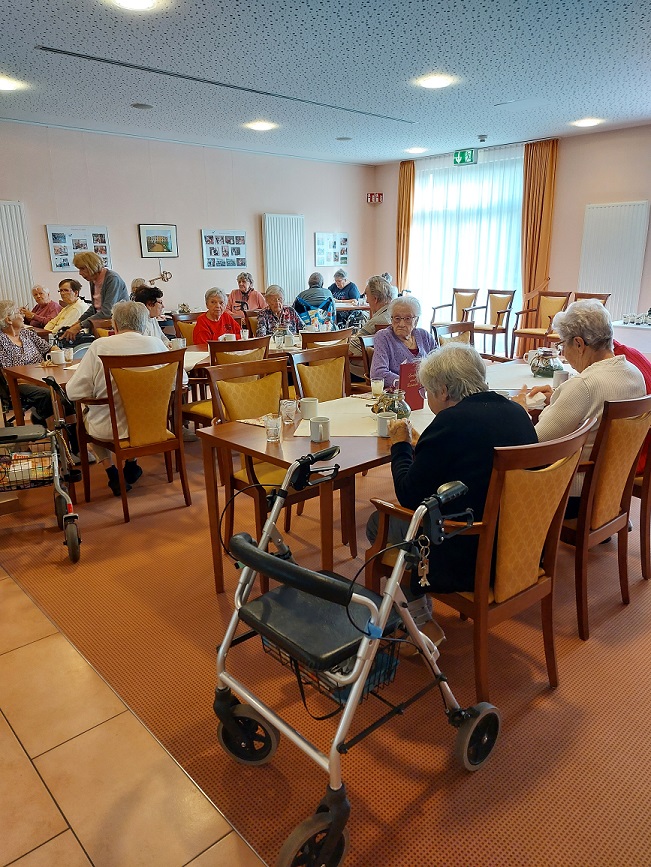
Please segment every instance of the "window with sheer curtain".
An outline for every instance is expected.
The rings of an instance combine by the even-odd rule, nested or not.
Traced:
[[[480,288],[479,304],[487,289],[516,290],[514,309],[518,309],[521,296],[521,234],[524,145],[517,145],[479,150],[477,165],[453,166],[451,154],[416,161],[414,205],[410,239],[409,268],[409,289],[420,301],[424,308],[422,326],[429,322],[429,307],[452,301],[452,287]]]

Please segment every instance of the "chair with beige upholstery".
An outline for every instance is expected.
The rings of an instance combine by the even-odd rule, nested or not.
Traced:
[[[595,299],[601,302],[604,306],[606,305],[611,293],[603,293],[581,292],[575,292],[573,295],[573,301],[585,300],[590,299]]]
[[[257,333],[258,312],[249,312],[248,310],[244,312],[245,326],[249,331],[249,337],[256,337]]]
[[[321,403],[350,395],[351,389],[348,348],[347,343],[307,350],[292,355],[291,360],[293,375],[298,397],[316,397]]]
[[[482,335],[484,340],[482,356],[492,358],[496,353],[496,341],[498,335],[504,335],[504,354],[508,356],[507,332],[515,291],[487,290],[486,305],[475,305],[465,309],[465,321],[473,321],[475,334]],[[486,337],[492,337],[491,352],[487,354],[485,350]],[[475,314],[484,310],[484,322],[475,321]]]
[[[578,518],[564,521],[561,532],[561,541],[575,546],[575,585],[579,636],[586,641],[589,636],[587,578],[587,563],[589,550],[617,532],[619,578],[622,602],[628,605],[629,599],[627,554],[628,548],[628,527],[631,496],[638,457],[651,423],[651,395],[632,400],[605,402],[603,415],[588,461],[580,465],[579,472],[585,472]]]
[[[475,326],[471,320],[466,322],[457,322],[446,325],[440,325],[432,328],[433,333],[439,345],[442,346],[450,342],[457,342],[469,344],[474,346],[474,334]]]
[[[302,343],[302,349],[305,350],[315,348],[322,346],[331,346],[344,343],[348,343],[353,333],[353,328],[347,328],[329,332],[309,332],[301,331]]]
[[[544,648],[549,682],[553,688],[558,682],[553,625],[553,591],[560,530],[573,476],[590,429],[595,422],[592,418],[573,434],[550,442],[494,450],[493,468],[482,519],[474,524],[465,534],[479,537],[473,592],[457,592],[433,595],[460,613],[463,619],[472,618],[476,693],[478,701],[489,701],[488,658],[488,629],[540,602]],[[382,557],[375,557],[387,544],[389,518],[411,519],[412,512],[381,500],[372,499],[380,517],[377,540],[366,554],[366,586],[379,589],[381,575],[389,573],[395,561],[395,549]],[[445,522],[448,529],[460,526],[452,522]]]
[[[545,292],[539,292],[535,299],[536,306],[516,312],[516,320],[512,335],[510,356],[514,357],[516,339],[521,338],[536,345],[546,343],[547,338],[552,332],[552,321],[555,315],[567,307],[571,293]]]
[[[643,446],[642,453],[635,475],[632,496],[640,499],[640,511],[639,515],[640,527],[640,545],[642,572],[643,578],[647,580],[651,579],[651,541],[650,537],[651,531],[651,434],[649,434]]]
[[[181,314],[175,313],[172,316],[176,336],[185,339],[188,346],[194,343],[193,337],[195,325],[200,313]]]
[[[173,482],[172,452],[175,453],[186,505],[192,505],[185,462],[181,417],[181,402],[184,349],[158,353],[127,356],[101,356],[107,388],[107,399],[85,399],[76,402],[82,475],[86,502],[90,501],[90,470],[88,456],[88,443],[95,443],[114,452],[121,489],[121,496],[125,523],[130,520],[123,469],[124,461],[147,455],[164,453],[168,481]],[[109,442],[91,437],[82,423],[84,405],[108,405],[114,437]],[[120,439],[116,411],[116,389],[123,405],[129,432],[128,439]]]
[[[113,328],[112,319],[88,319],[93,336],[97,338],[109,336]]]
[[[461,322],[465,320],[465,309],[475,305],[480,289],[453,288],[453,297],[451,302],[447,304],[432,307],[433,312],[431,322],[431,328],[435,328],[441,325],[446,325],[452,322]],[[446,317],[437,312],[445,309],[449,310],[449,315]]]

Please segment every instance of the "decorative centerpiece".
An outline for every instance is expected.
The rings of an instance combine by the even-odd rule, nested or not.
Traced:
[[[552,378],[555,371],[563,371],[563,365],[559,356],[558,350],[547,347],[542,347],[530,357],[530,365],[533,376]]]
[[[396,388],[386,388],[382,394],[378,398],[376,402],[371,408],[373,413],[388,412],[395,412],[398,419],[410,417],[411,409],[405,400],[405,392]]]
[[[192,312],[190,308],[187,304],[183,303],[178,304],[177,312],[180,314],[189,314]]]

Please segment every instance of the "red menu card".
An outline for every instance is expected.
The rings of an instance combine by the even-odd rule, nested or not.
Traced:
[[[405,399],[412,411],[424,408],[424,399],[419,395],[420,383],[417,376],[419,361],[412,362],[404,362],[400,365],[399,380],[399,389],[405,392]]]

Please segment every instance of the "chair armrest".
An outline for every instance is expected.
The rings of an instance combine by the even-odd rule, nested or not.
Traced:
[[[515,327],[514,325],[514,330],[516,330],[518,326],[518,320],[520,316],[525,316],[529,314],[536,313],[538,312],[538,307],[523,310],[515,312],[516,320]]]
[[[396,504],[376,498],[371,498],[371,502],[380,514],[385,514],[402,520],[406,520],[410,521],[413,515],[413,510],[407,509]]]
[[[108,398],[83,398],[78,400],[74,401],[75,405],[79,404],[88,406],[99,405],[108,405],[109,403]]]
[[[463,307],[464,312],[473,312],[479,310],[485,310],[487,307],[487,305],[474,305],[464,308]]]
[[[447,303],[449,304],[434,306],[432,308],[433,313],[433,317],[437,310],[441,309],[450,308],[451,311],[452,309],[452,303]]]

